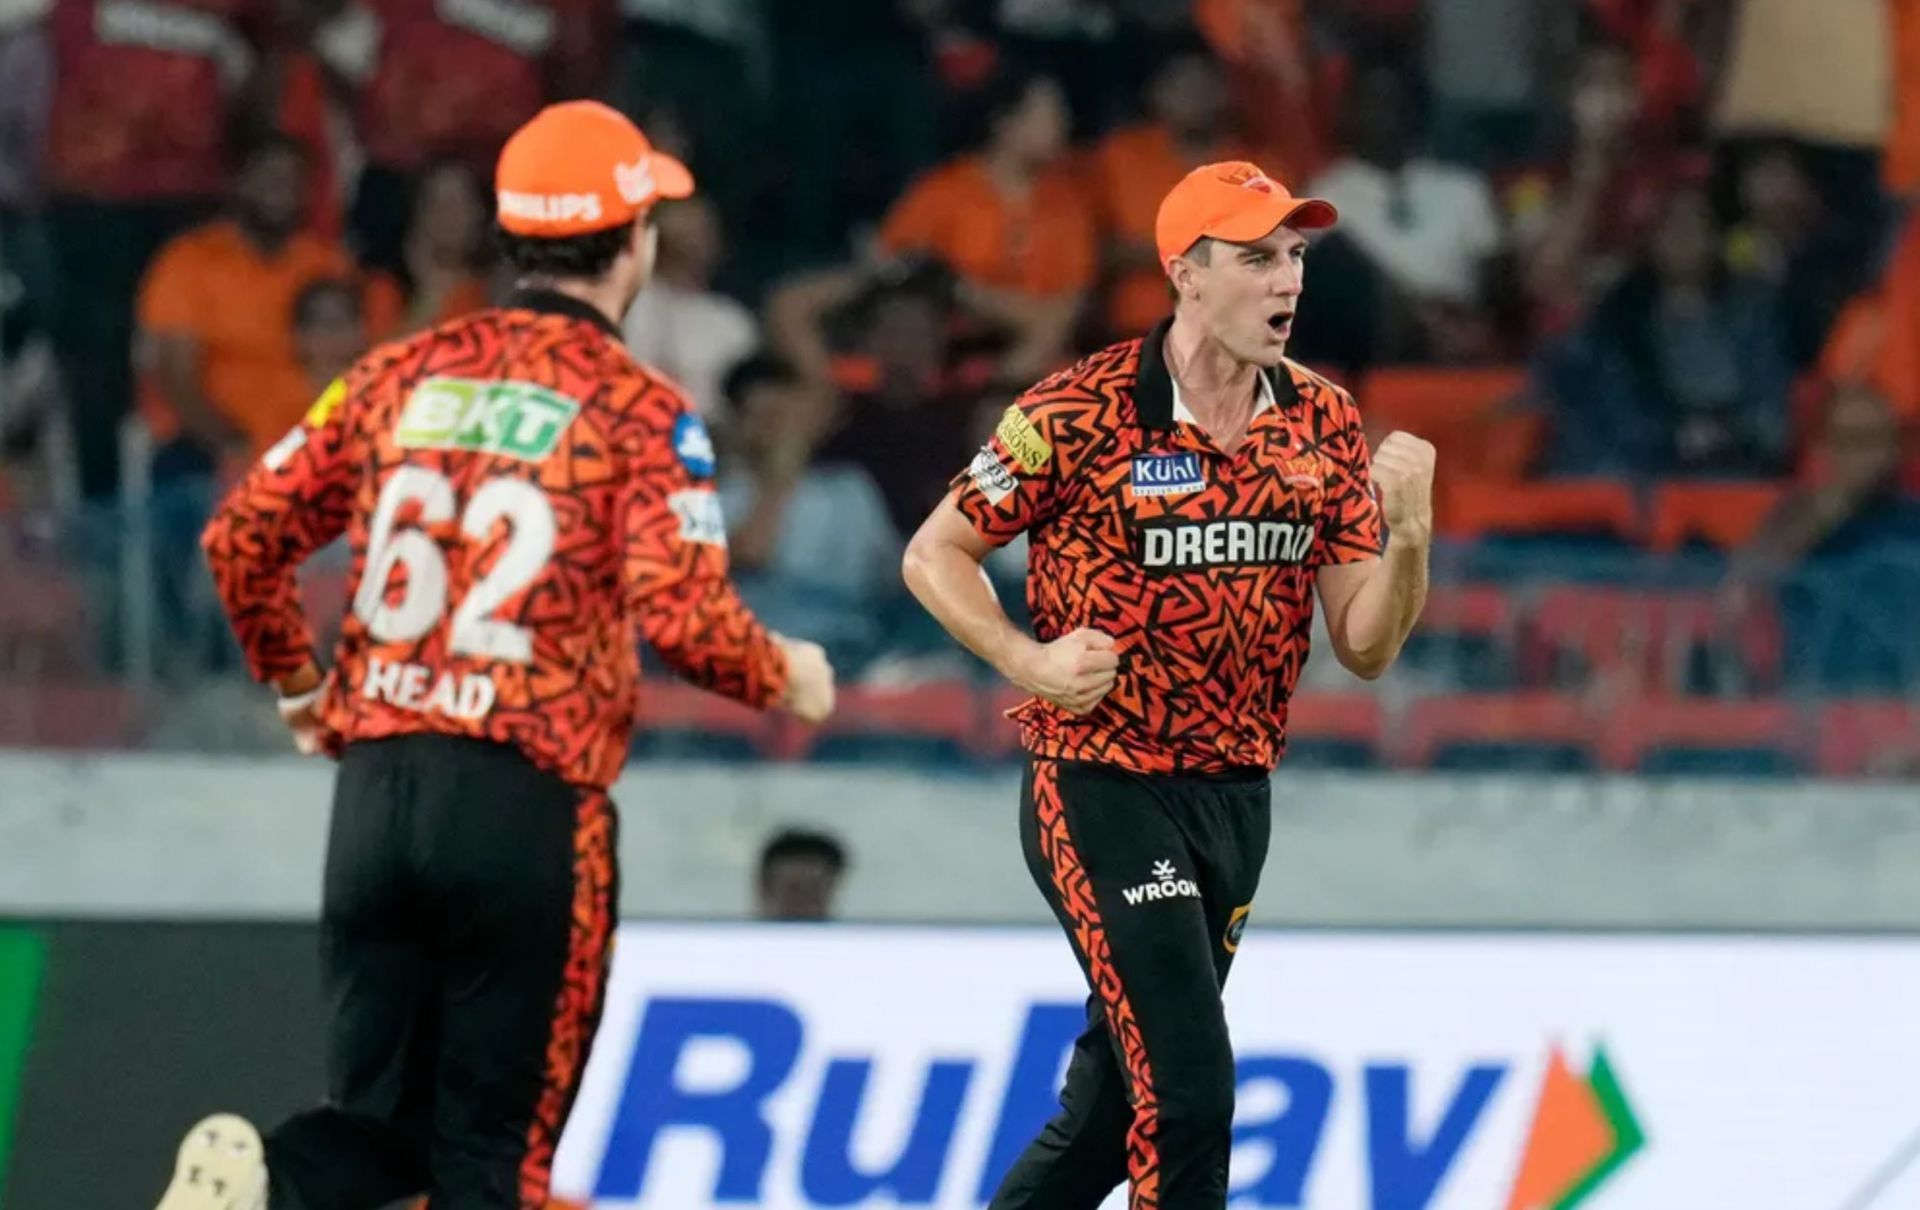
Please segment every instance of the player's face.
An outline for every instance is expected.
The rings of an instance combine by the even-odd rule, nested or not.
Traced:
[[[1264,367],[1276,367],[1283,358],[1302,291],[1307,237],[1295,230],[1283,226],[1261,240],[1240,245],[1213,240],[1206,265],[1187,262],[1185,273],[1177,277],[1185,305],[1193,308],[1211,336],[1238,360]]]

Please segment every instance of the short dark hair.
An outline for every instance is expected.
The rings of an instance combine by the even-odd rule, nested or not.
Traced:
[[[350,277],[328,276],[311,281],[296,296],[292,310],[295,329],[304,327],[314,319],[314,311],[330,296],[348,299],[356,316],[364,316],[364,296],[360,284]]]
[[[759,879],[764,885],[774,865],[783,860],[795,858],[807,858],[823,860],[837,876],[847,868],[848,860],[845,848],[837,839],[823,832],[796,828],[787,828],[775,833],[762,848],[759,865]]]
[[[1025,104],[1035,88],[1045,85],[1061,88],[1058,79],[1020,62],[1009,62],[1004,64],[968,95],[961,120],[963,142],[967,147],[980,148],[990,143],[1001,122]]]
[[[1205,267],[1210,265],[1215,241],[1213,237],[1203,236],[1182,254],[1183,258],[1194,264]]]
[[[733,366],[724,377],[722,387],[724,398],[737,405],[742,402],[747,395],[757,388],[768,385],[788,386],[797,384],[800,380],[798,373],[784,361],[769,354],[760,353],[745,358]]]
[[[561,279],[597,279],[605,276],[631,241],[634,223],[630,222],[606,230],[564,238],[544,238],[519,235],[502,229],[496,231],[497,244],[508,263],[522,276]]]

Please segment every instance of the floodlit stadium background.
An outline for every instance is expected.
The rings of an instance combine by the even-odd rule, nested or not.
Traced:
[[[1403,427],[1436,441],[1441,459],[1433,600],[1399,668],[1371,686],[1315,660],[1297,698],[1266,881],[1227,997],[1241,1059],[1235,1205],[1348,1210],[1896,1210],[1920,1197],[1920,440],[1920,3],[1893,0],[567,0],[412,6],[396,0],[27,0],[0,4],[0,1058],[0,1207],[112,1210],[156,1195],[181,1128],[220,1107],[272,1121],[319,1095],[323,1020],[312,948],[329,774],[290,756],[264,694],[242,682],[191,541],[216,491],[367,343],[482,303],[502,286],[482,241],[485,168],[503,134],[548,96],[605,96],[694,166],[706,200],[662,214],[662,281],[635,307],[629,342],[685,384],[716,434],[741,583],[772,625],[826,642],[844,674],[841,713],[815,732],[659,681],[622,785],[625,926],[604,1030],[559,1167],[559,1194],[600,1208],[974,1206],[1047,1110],[1082,989],[1017,852],[1012,693],[947,644],[898,587],[899,542],[1022,383],[1155,319],[1166,298],[1140,254],[1156,200],[1187,163],[1243,155],[1343,208],[1343,233],[1312,252],[1295,354],[1356,392],[1372,437]],[[307,148],[300,264],[219,255],[193,228],[218,210],[234,152],[274,126]],[[832,924],[751,923],[759,846],[793,825],[829,832],[852,854]],[[183,407],[165,349],[198,349],[208,414]],[[324,554],[307,579],[316,618],[343,610],[342,559]],[[1022,560],[1015,549],[991,569],[1017,613]]]

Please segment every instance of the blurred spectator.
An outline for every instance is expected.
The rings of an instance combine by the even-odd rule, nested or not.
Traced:
[[[1620,276],[1643,246],[1674,181],[1704,176],[1704,158],[1684,151],[1643,114],[1631,52],[1619,44],[1603,42],[1585,49],[1573,74],[1569,100],[1570,129],[1562,163],[1550,171],[1516,179],[1509,190],[1525,285],[1535,310],[1533,329],[1542,336],[1562,332],[1586,313],[1590,301]]]
[[[613,101],[636,118],[663,105],[683,116],[692,153],[686,157],[704,197],[711,199],[732,229],[747,223],[763,167],[762,157],[739,154],[741,146],[758,146],[764,137],[771,67],[766,19],[757,0],[619,0],[623,29],[613,85]],[[652,137],[655,123],[641,122]]]
[[[1069,119],[1060,86],[1049,78],[1008,71],[986,86],[978,103],[984,130],[977,152],[955,160],[917,180],[886,218],[880,243],[887,254],[924,253],[939,259],[960,278],[969,307],[1011,334],[1003,371],[1009,379],[1033,379],[1063,359],[1087,292],[1095,276],[1096,247],[1091,211],[1064,160]]]
[[[993,0],[995,21],[1006,55],[1046,73],[1061,84],[1072,116],[1073,135],[1083,136],[1109,127],[1128,97],[1126,63],[1115,47],[1116,18],[1109,0]]]
[[[1731,233],[1728,264],[1738,273],[1749,273],[1773,285],[1780,298],[1789,365],[1796,371],[1813,364],[1840,308],[1858,284],[1865,252],[1830,220],[1824,202],[1806,170],[1799,149],[1788,143],[1763,143],[1749,150],[1740,163],[1736,179],[1743,222]]]
[[[1713,0],[1588,0],[1586,6],[1608,42],[1627,48],[1633,56],[1638,110],[1645,125],[1663,137],[1692,138],[1697,132],[1706,98],[1710,95],[1723,58],[1729,25],[1735,11],[1746,6],[1746,0],[1736,3]]]
[[[247,76],[252,56],[238,24],[253,0],[186,0],[166,7],[163,20],[148,20],[149,6],[113,0],[67,0],[54,6],[52,24],[57,67],[46,147],[50,229],[60,281],[59,315],[55,326],[72,414],[80,488],[87,500],[110,500],[119,488],[119,426],[134,393],[129,353],[134,337],[134,299],[146,263],[162,244],[218,207],[223,186],[227,101]]]
[[[411,0],[353,0],[317,43],[332,68],[355,86],[360,98],[357,117],[366,157],[349,222],[362,260],[372,267],[400,271],[409,216],[409,178],[439,160],[462,159],[490,180],[494,156],[509,134],[548,101],[593,95],[599,90],[613,15],[610,0],[446,0],[431,5]]]
[[[1819,364],[1820,375],[1831,391],[1859,385],[1884,399],[1907,434],[1909,455],[1903,480],[1908,490],[1920,496],[1920,344],[1909,335],[1920,331],[1920,216],[1919,212],[1908,220],[1880,282],[1850,302],[1834,325]]]
[[[1782,471],[1788,433],[1787,398],[1791,378],[1783,352],[1777,297],[1760,281],[1730,272],[1721,257],[1724,243],[1703,190],[1678,190],[1664,209],[1647,258],[1601,302],[1587,326],[1553,357],[1559,410],[1554,419],[1557,470],[1638,475],[1681,473],[1763,476]]]
[[[1340,211],[1340,226],[1311,254],[1318,270],[1312,305],[1304,309],[1295,341],[1306,358],[1327,347],[1329,326],[1352,330],[1333,339],[1370,341],[1353,355],[1331,359],[1350,365],[1375,360],[1462,360],[1483,354],[1488,341],[1487,316],[1495,257],[1502,245],[1501,219],[1485,179],[1476,172],[1422,156],[1412,88],[1394,69],[1374,65],[1357,76],[1349,110],[1350,152],[1304,191],[1331,201]]]
[[[786,220],[775,252],[785,269],[845,258],[848,226],[862,227],[877,218],[905,183],[937,158],[938,91],[929,34],[929,0],[835,0],[831,4],[777,3],[767,6],[775,51],[772,135],[785,169],[777,203]]]
[[[1171,311],[1169,287],[1155,248],[1154,227],[1161,200],[1189,171],[1207,163],[1254,158],[1239,136],[1223,70],[1201,42],[1175,43],[1146,86],[1147,122],[1112,133],[1099,147],[1093,158],[1091,192],[1105,241],[1106,269],[1111,278],[1105,316],[1105,332],[1116,340],[1142,333]]]
[[[953,347],[954,310],[949,279],[936,269],[893,266],[876,278],[850,270],[824,273],[789,284],[770,303],[768,332],[771,345],[807,381],[839,392],[844,402],[816,457],[863,467],[879,487],[896,532],[909,535],[945,495],[948,478],[970,451],[972,411],[992,371],[976,360],[965,360]],[[837,353],[831,327],[853,332],[844,356]]]
[[[833,918],[839,885],[849,862],[845,848],[838,840],[821,832],[787,828],[771,836],[761,851],[755,886],[755,916],[761,921],[820,922]]]
[[[350,28],[351,22],[343,19],[344,0],[269,0],[270,13],[256,65],[234,109],[232,134],[246,140],[274,130],[283,131],[301,143],[307,152],[309,171],[307,225],[317,234],[336,240],[343,237],[349,190],[358,167],[358,146],[352,130],[353,99],[350,87],[328,65],[318,47],[329,32]]]
[[[713,289],[713,277],[726,252],[718,211],[711,200],[700,196],[661,204],[653,214],[660,233],[654,275],[629,309],[624,326],[626,343],[636,358],[667,373],[685,387],[695,407],[710,418],[722,417],[729,397],[722,387],[725,374],[757,348],[760,338],[755,317],[741,303]]]
[[[880,605],[898,594],[902,540],[887,512],[886,503],[866,469],[848,461],[820,461],[815,454],[838,420],[839,399],[830,391],[805,382],[786,365],[758,356],[739,364],[726,378],[726,395],[735,419],[727,431],[731,458],[723,464],[719,490],[729,529],[730,559],[746,600],[769,626],[784,633],[804,633],[828,647],[838,667],[846,668],[871,655],[881,636],[875,619]]]
[[[1899,511],[1896,478],[1900,460],[1899,420],[1885,398],[1864,384],[1843,386],[1827,406],[1817,445],[1795,489],[1781,501],[1752,543],[1734,556],[1731,581],[1738,587],[1779,578],[1809,556],[1869,541],[1883,521],[1895,520]]]
[[[317,398],[332,382],[342,377],[368,351],[369,341],[362,289],[349,278],[321,278],[304,288],[295,299],[293,311],[297,356],[306,378],[311,397]]]
[[[388,340],[428,328],[485,307],[488,303],[487,260],[492,201],[478,176],[465,163],[447,160],[427,170],[413,182],[411,212],[398,270],[375,270],[369,274],[365,304],[367,327],[375,340]]]
[[[299,144],[283,135],[264,138],[240,159],[226,216],[177,238],[159,254],[142,284],[140,296],[140,360],[145,380],[145,411],[160,448],[154,475],[212,473],[221,457],[247,458],[262,452],[295,424],[312,401],[311,387],[297,357],[293,319],[295,299],[316,280],[349,275],[352,266],[340,248],[300,228],[305,196],[305,154]]]

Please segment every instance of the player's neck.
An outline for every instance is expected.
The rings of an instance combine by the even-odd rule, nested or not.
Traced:
[[[619,287],[611,283],[542,277],[522,277],[516,285],[523,290],[540,290],[562,295],[593,306],[617,328],[622,323],[627,303]]]
[[[1209,337],[1200,324],[1183,315],[1177,315],[1165,341],[1165,356],[1170,374],[1179,385],[1190,409],[1204,420],[1214,413],[1234,413],[1242,404],[1250,408],[1258,390],[1259,367],[1234,357],[1224,346]]]

